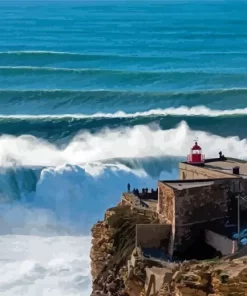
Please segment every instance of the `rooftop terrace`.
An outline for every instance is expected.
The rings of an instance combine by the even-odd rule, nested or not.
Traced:
[[[247,163],[246,161],[232,158],[227,158],[222,160],[221,161],[219,157],[218,159],[209,159],[205,161],[204,168],[211,170],[213,170],[223,172],[234,176],[238,176],[232,172],[234,167],[239,167],[239,176],[241,176],[243,178],[247,178]]]
[[[200,187],[209,186],[213,184],[214,184],[214,180],[181,180],[178,180],[174,181],[159,181],[165,184],[174,189],[178,190],[182,190],[190,188]]]
[[[211,178],[213,179],[197,179],[173,180],[166,180],[158,181],[174,189],[178,190],[182,190],[192,188],[201,187],[210,186],[214,184],[219,182],[221,180],[226,180],[226,178],[219,178],[215,179]],[[235,179],[233,175],[233,178],[227,178],[227,180]]]

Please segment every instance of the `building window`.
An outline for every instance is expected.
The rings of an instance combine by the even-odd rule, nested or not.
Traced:
[[[184,171],[182,174],[182,179],[185,180],[186,179],[186,175]]]

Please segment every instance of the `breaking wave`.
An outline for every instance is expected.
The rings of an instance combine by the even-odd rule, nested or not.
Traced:
[[[209,134],[205,132],[192,130],[188,127],[187,123],[183,121],[177,127],[167,130],[160,129],[159,126],[147,126],[141,125],[132,127],[111,129],[107,128],[96,133],[92,133],[85,131],[78,134],[66,145],[62,148],[36,137],[25,135],[17,137],[4,135],[0,137],[0,166],[16,165],[27,166],[56,166],[68,163],[75,165],[115,158],[131,158],[160,157],[164,156],[175,157],[185,156],[195,138],[198,137],[202,146],[206,148],[207,157],[212,157],[217,155],[218,151],[224,148],[225,155],[237,156],[241,158],[246,156],[247,143],[245,139],[241,140],[237,137],[231,137],[223,138],[219,136]]]
[[[33,235],[32,237],[25,235],[6,235],[0,237],[0,242],[1,256],[7,260],[1,260],[0,269],[0,295],[5,295],[12,296],[19,295],[32,296],[34,295],[39,296],[48,295],[59,296],[63,295],[70,296],[86,296],[90,295],[91,288],[90,269],[90,263],[88,259],[88,255],[90,251],[90,237],[70,236],[62,236],[56,235],[52,237],[37,236]]]
[[[128,182],[132,187],[155,187],[158,179],[177,179],[179,161],[184,160],[196,136],[207,157],[216,157],[221,150],[224,155],[246,159],[247,146],[246,69],[247,50],[245,41],[246,33],[243,27],[246,23],[245,8],[235,2],[225,5],[226,13],[222,14],[222,7],[217,5],[174,5],[125,4],[116,6],[75,3],[63,1],[58,9],[53,3],[42,5],[1,5],[0,76],[0,285],[0,296],[24,296],[89,296],[91,289],[90,260],[89,256],[91,244],[90,227],[103,216],[105,209],[116,205]]]
[[[167,110],[173,112],[180,112],[185,115],[189,112],[200,111],[209,114],[211,109],[216,112],[222,112],[222,106],[230,113],[232,109],[246,109],[246,103],[247,89],[241,88],[234,88],[232,89],[218,89],[190,91],[182,91],[160,92],[145,91],[107,90],[98,89],[92,90],[63,90],[59,89],[55,90],[44,89],[30,90],[0,90],[0,99],[1,113],[5,115],[9,114],[13,114],[13,104],[17,106],[19,114],[27,114],[27,112],[33,114],[55,114],[77,113],[79,108],[86,113],[95,113],[101,110],[101,113],[114,113],[121,110],[127,113],[136,113],[136,109],[139,113],[155,110],[159,106],[158,110],[153,112],[165,114]],[[210,110],[202,109],[198,110],[193,108],[201,108],[205,107]],[[188,110],[184,109],[178,109],[182,107],[184,108],[188,107]]]
[[[89,256],[91,244],[89,230],[96,220],[103,218],[104,210],[111,206],[115,206],[128,182],[139,187],[153,187],[157,183],[140,170],[132,170],[121,164],[111,165],[103,164],[82,166],[65,165],[53,167],[28,167],[14,166],[6,168],[1,168],[0,177],[0,247],[1,251],[0,262],[0,295],[14,295],[22,293],[28,296],[38,295],[39,296],[51,294],[57,296],[65,295],[70,296],[90,296],[91,287],[90,260]],[[34,164],[37,160],[32,154]]]
[[[200,131],[191,130],[185,122],[181,122],[177,127],[169,130],[162,130],[158,127],[139,126],[112,130],[105,130],[95,134],[84,132],[77,135],[69,144],[62,148],[35,137],[29,136],[12,137],[4,135],[0,137],[0,197],[1,201],[0,212],[0,234],[35,235],[58,235],[88,234],[89,228],[99,217],[103,217],[105,208],[116,205],[128,182],[134,187],[140,188],[145,187],[152,188],[156,186],[158,179],[173,179],[177,177],[177,163],[185,158],[195,138],[198,137],[207,157],[217,157],[220,150],[227,156],[242,158],[247,158],[247,140],[234,137],[225,138]]]
[[[93,114],[89,115],[85,114],[54,114],[32,115],[19,114],[15,115],[6,115],[0,114],[0,119],[26,119],[30,120],[49,119],[73,119],[73,118],[77,119],[98,118],[132,118],[139,117],[162,116],[192,116],[211,117],[230,116],[247,115],[247,108],[242,109],[222,110],[213,110],[208,108],[204,106],[196,106],[190,108],[186,106],[180,106],[182,107],[175,108],[159,109],[155,109],[143,112],[128,113],[120,111],[113,113],[104,113],[100,112]]]

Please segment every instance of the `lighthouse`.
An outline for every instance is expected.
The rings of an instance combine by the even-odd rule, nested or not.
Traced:
[[[197,141],[196,141],[194,146],[191,148],[191,152],[188,156],[187,158],[187,162],[191,164],[200,165],[204,164],[205,158],[203,154],[202,153],[202,148],[198,145]]]

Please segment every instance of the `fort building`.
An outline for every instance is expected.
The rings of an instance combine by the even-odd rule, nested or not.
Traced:
[[[100,221],[93,227],[93,246],[91,252],[93,276],[96,291],[101,290],[103,281],[105,292],[110,287],[109,280],[113,278],[114,270],[122,270],[124,275],[131,283],[130,287],[131,295],[140,295],[145,291],[146,296],[163,295],[169,295],[174,292],[183,295],[198,295],[202,296],[223,294],[246,295],[247,283],[246,279],[247,271],[246,267],[247,241],[247,161],[226,157],[221,152],[214,158],[209,159],[202,153],[202,149],[196,141],[185,161],[179,163],[179,178],[175,180],[159,180],[156,188],[150,190],[146,188],[131,190],[130,184],[127,185],[127,192],[123,193],[119,206],[106,210],[104,222]],[[234,258],[244,257],[244,261],[230,261]],[[215,260],[221,257],[231,260]],[[215,259],[211,260],[201,261],[205,259]],[[176,290],[173,289],[176,282]]]
[[[196,249],[201,248],[202,244],[206,245],[219,252],[223,255],[233,253],[238,249],[240,241],[236,236],[236,232],[240,232],[240,228],[247,226],[247,220],[245,221],[243,212],[247,211],[247,162],[242,160],[226,157],[220,152],[217,158],[207,159],[202,153],[202,149],[196,142],[188,156],[186,161],[179,163],[179,180],[162,180],[158,181],[158,190],[146,191],[130,193],[124,193],[122,197],[121,204],[129,204],[133,207],[140,208],[144,208],[148,212],[153,212],[158,218],[161,225],[167,225],[162,228],[157,225],[157,231],[149,231],[150,226],[146,225],[139,226],[137,233],[137,242],[141,243],[144,250],[146,246],[150,246],[150,241],[157,241],[157,235],[161,241],[166,241],[165,251],[168,256],[172,257],[176,255],[182,254],[189,257],[194,255]],[[145,240],[147,244],[145,247]]]

